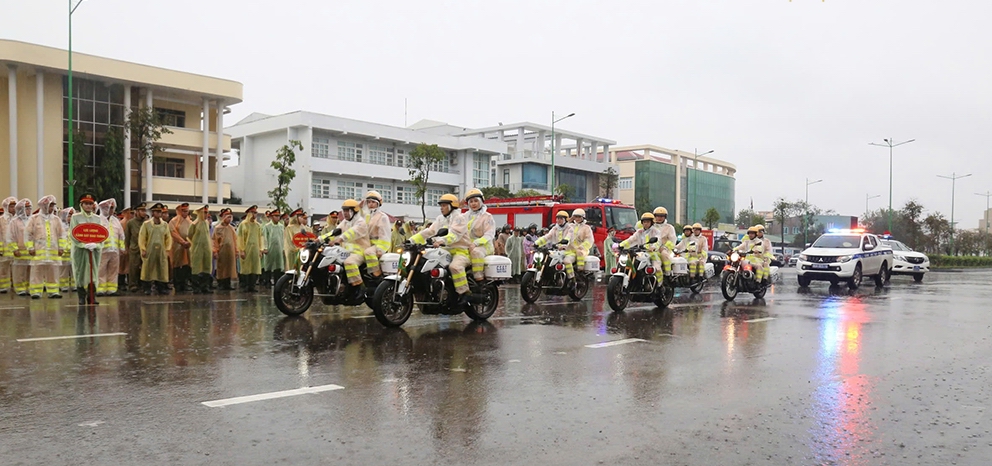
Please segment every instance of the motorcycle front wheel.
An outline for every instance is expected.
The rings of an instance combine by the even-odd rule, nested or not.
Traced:
[[[395,290],[397,282],[392,280],[383,280],[376,289],[371,299],[372,309],[377,320],[383,325],[387,327],[398,327],[404,324],[408,320],[412,313],[413,305],[413,293],[409,292],[403,297],[396,296]]]
[[[738,293],[737,284],[737,274],[734,272],[728,272],[721,277],[721,290],[724,297],[727,301],[733,301],[736,297]]]
[[[607,289],[607,301],[612,310],[619,312],[624,310],[629,302],[629,296],[623,286],[623,276],[613,276],[610,279]]]
[[[494,314],[499,302],[498,289],[495,284],[490,283],[483,286],[481,291],[484,297],[484,301],[480,303],[475,303],[470,305],[465,308],[465,313],[472,319],[477,321],[486,320]]]
[[[312,284],[308,284],[301,288],[297,288],[294,284],[295,275],[285,274],[277,280],[273,290],[273,299],[276,306],[282,313],[288,316],[297,316],[307,311],[312,304],[314,297],[314,292]]]
[[[539,283],[537,283],[536,276],[536,272],[528,271],[521,277],[520,290],[522,298],[528,303],[535,303],[539,298],[541,294],[541,287]]]

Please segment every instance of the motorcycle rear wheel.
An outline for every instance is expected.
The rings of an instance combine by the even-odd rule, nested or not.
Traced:
[[[474,320],[478,321],[485,320],[492,316],[498,307],[499,299],[498,289],[495,284],[491,283],[482,286],[481,292],[485,298],[484,302],[476,304],[471,304],[465,308],[465,313]]]
[[[654,302],[658,307],[664,309],[670,305],[674,298],[675,291],[674,287],[662,285],[657,292],[657,296]]]
[[[575,301],[581,301],[587,293],[589,288],[589,279],[583,274],[579,273],[574,277],[575,283],[573,287],[569,287],[568,292],[569,297]]]

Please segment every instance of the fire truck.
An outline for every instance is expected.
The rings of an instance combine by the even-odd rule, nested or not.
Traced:
[[[507,224],[516,227],[526,228],[535,223],[539,228],[550,227],[553,223],[558,212],[564,210],[570,214],[575,208],[583,208],[586,213],[586,222],[592,228],[597,248],[602,256],[602,246],[607,234],[608,228],[612,227],[617,230],[615,237],[619,241],[630,236],[638,224],[638,216],[633,206],[624,205],[621,201],[605,198],[599,198],[587,203],[563,203],[561,196],[535,196],[516,198],[492,198],[486,200],[487,210],[494,218],[497,228]]]

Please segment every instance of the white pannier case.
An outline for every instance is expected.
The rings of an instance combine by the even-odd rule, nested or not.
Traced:
[[[595,256],[585,256],[585,262],[583,271],[586,272],[595,273],[600,271],[600,261],[599,257]]]
[[[688,275],[688,262],[685,258],[681,257],[675,257],[671,259],[672,273],[674,275]]]
[[[380,258],[380,266],[384,274],[393,274],[398,273],[400,257],[400,254],[394,253],[384,253]]]
[[[484,274],[486,279],[507,279],[511,278],[511,270],[512,264],[509,258],[502,256],[493,255],[485,257],[485,265]]]

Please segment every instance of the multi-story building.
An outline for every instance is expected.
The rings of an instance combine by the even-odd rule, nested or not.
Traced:
[[[656,206],[666,206],[673,222],[684,223],[701,221],[707,210],[712,207],[720,213],[720,223],[734,223],[735,209],[735,179],[736,167],[732,164],[711,157],[697,156],[692,153],[649,145],[608,148],[609,158],[619,166],[618,184],[614,197],[629,205],[634,205],[639,212],[652,210]]]
[[[215,176],[221,172],[218,168],[230,146],[230,138],[222,134],[223,116],[228,106],[242,102],[242,85],[237,82],[73,52],[73,125],[76,136],[74,155],[74,177],[77,189],[94,189],[77,182],[104,183],[96,180],[110,173],[113,185],[119,180],[120,190],[107,189],[127,206],[138,200],[140,191],[144,200],[218,202],[218,191],[222,199],[230,197],[230,186]],[[45,194],[57,195],[60,205],[71,205],[76,201],[65,202],[69,177],[69,115],[68,54],[65,50],[9,40],[0,40],[0,109],[0,165],[8,172],[0,177],[0,196],[8,194],[36,199]],[[170,131],[157,142],[162,151],[139,163],[137,145],[123,129],[129,112],[141,107],[151,107]],[[114,132],[123,138],[120,153],[114,153],[107,143],[107,135]]]
[[[550,194],[558,185],[569,185],[572,189],[571,201],[585,201],[598,197],[600,193],[600,178],[613,164],[604,156],[616,142],[607,139],[555,128],[527,122],[465,130],[454,134],[458,136],[474,136],[505,143],[507,150],[498,157],[494,158],[491,183],[495,186],[501,186],[512,192],[523,190],[533,190],[543,194]]]
[[[350,198],[361,199],[369,189],[377,190],[384,198],[383,210],[396,217],[421,221],[420,199],[416,198],[407,163],[410,152],[420,144],[435,144],[449,156],[434,166],[429,176],[426,198],[426,214],[428,218],[438,215],[437,200],[444,193],[464,194],[471,188],[489,186],[491,181],[491,159],[506,152],[506,143],[470,135],[452,135],[398,127],[302,111],[276,116],[253,114],[227,129],[232,136],[232,146],[240,152],[238,165],[224,168],[224,179],[231,180],[233,192],[246,204],[272,205],[267,192],[275,187],[277,172],[270,167],[279,149],[293,140],[299,140],[304,150],[296,155],[296,176],[290,185],[289,205],[302,207],[316,216],[322,216],[340,208],[341,201]]]

